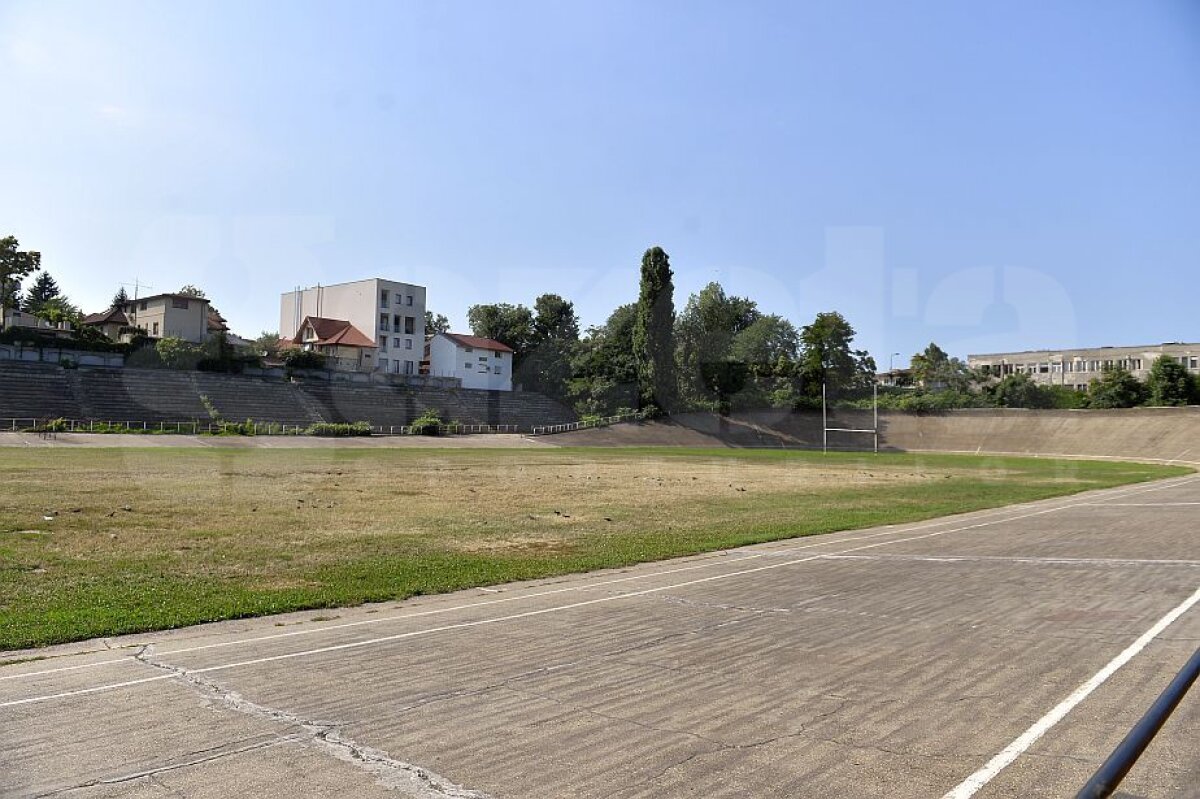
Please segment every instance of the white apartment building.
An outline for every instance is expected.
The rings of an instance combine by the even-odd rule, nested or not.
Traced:
[[[468,335],[449,333],[439,333],[431,338],[426,348],[430,376],[453,377],[460,379],[463,388],[508,391],[512,390],[513,349],[495,340]]]
[[[426,287],[378,278],[295,290],[281,295],[279,335],[284,339],[294,339],[305,317],[345,320],[376,342],[374,371],[398,374],[418,374],[424,348]]]
[[[988,374],[1001,378],[1014,374],[1027,374],[1034,382],[1045,385],[1060,385],[1084,391],[1092,380],[1098,379],[1106,367],[1119,367],[1127,370],[1140,380],[1145,380],[1154,361],[1161,356],[1168,356],[1179,362],[1193,374],[1200,373],[1200,343],[1165,343],[1160,345],[1138,346],[1123,346],[968,355],[968,365],[972,368],[983,368]]]

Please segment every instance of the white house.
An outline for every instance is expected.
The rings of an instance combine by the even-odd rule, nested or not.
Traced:
[[[426,345],[426,356],[429,362],[429,374],[434,376],[453,377],[460,379],[464,388],[508,391],[512,391],[513,350],[503,343],[490,339],[456,333],[439,333],[431,338]]]
[[[290,291],[281,295],[279,335],[284,340],[295,339],[306,317],[344,320],[375,342],[376,350],[372,371],[417,375],[424,347],[426,288],[421,286],[377,278]]]

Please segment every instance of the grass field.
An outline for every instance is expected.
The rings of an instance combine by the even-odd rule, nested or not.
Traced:
[[[915,520],[1186,473],[1188,469],[1123,463],[942,455],[878,455],[732,450],[622,450],[90,449],[86,450],[0,449],[0,650],[299,609],[334,607],[639,562],[783,538]]]

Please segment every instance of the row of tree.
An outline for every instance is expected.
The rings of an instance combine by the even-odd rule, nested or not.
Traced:
[[[56,324],[63,322],[77,323],[81,318],[81,312],[62,292],[54,278],[47,272],[41,269],[41,253],[34,251],[21,251],[18,240],[11,235],[0,240],[0,310],[16,309]],[[28,288],[22,289],[22,281],[32,275],[36,275]]]
[[[886,391],[881,402],[881,406],[907,410],[944,409],[959,407],[1064,408],[1124,408],[1142,405],[1159,406],[1176,406],[1200,403],[1200,375],[1192,375],[1183,363],[1167,354],[1155,359],[1143,382],[1126,369],[1116,366],[1106,368],[1083,392],[1071,386],[1040,384],[1026,374],[1012,374],[1001,377],[987,369],[972,370],[962,360],[952,357],[932,342],[925,350],[912,356],[908,386]]]
[[[625,407],[669,411],[700,408],[728,411],[732,408],[770,405],[787,407],[819,398],[824,383],[837,394],[870,388],[876,366],[868,354],[853,347],[854,329],[838,312],[819,313],[811,323],[799,328],[780,316],[763,313],[752,299],[728,295],[719,283],[711,283],[688,299],[682,311],[675,312],[673,275],[667,253],[656,246],[643,255],[638,301],[615,309],[604,323],[581,332],[573,303],[554,293],[537,297],[533,308],[503,303],[472,306],[467,315],[473,334],[503,342],[514,349],[514,378],[527,389],[539,391],[572,404],[583,414],[607,414]]]

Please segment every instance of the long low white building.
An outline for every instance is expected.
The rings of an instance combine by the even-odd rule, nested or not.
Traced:
[[[1119,367],[1127,370],[1140,380],[1145,380],[1154,361],[1165,355],[1179,362],[1193,374],[1200,373],[1200,343],[1165,343],[1158,345],[1136,346],[1120,346],[968,355],[968,365],[997,377],[1019,374],[1029,375],[1034,382],[1045,385],[1061,385],[1084,391],[1092,380],[1098,379],[1105,368]]]
[[[428,373],[434,376],[459,378],[463,388],[508,391],[512,390],[513,349],[498,341],[470,335],[451,333],[440,333],[433,336],[426,344],[426,358],[429,364]]]

